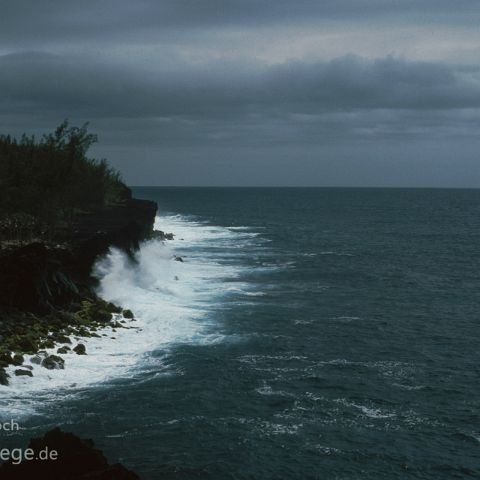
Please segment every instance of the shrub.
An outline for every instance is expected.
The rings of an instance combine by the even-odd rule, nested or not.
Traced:
[[[88,158],[87,153],[90,146],[97,141],[97,136],[87,132],[88,123],[80,127],[70,127],[68,121],[64,121],[53,133],[44,136],[38,141],[32,136],[23,135],[19,140],[10,136],[0,135],[0,234],[5,235],[4,231],[21,232],[50,233],[70,222],[76,213],[95,211],[124,201],[126,188],[118,172],[108,165],[107,161]],[[14,224],[15,228],[9,230],[9,226]],[[23,221],[29,226],[22,225]]]

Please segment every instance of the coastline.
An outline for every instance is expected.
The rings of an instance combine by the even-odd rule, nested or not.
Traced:
[[[74,220],[68,234],[53,240],[31,240],[25,243],[2,242],[0,248],[0,385],[8,386],[11,375],[32,377],[32,363],[48,369],[63,369],[68,356],[74,354],[80,355],[89,354],[81,340],[91,337],[109,336],[105,332],[98,334],[101,329],[137,328],[131,324],[135,321],[133,313],[109,302],[104,301],[95,293],[96,281],[91,272],[95,261],[113,246],[125,252],[132,259],[141,242],[153,237],[167,239],[171,236],[153,230],[157,205],[153,202],[132,198],[128,189],[128,196],[122,205],[95,212],[78,215]]]

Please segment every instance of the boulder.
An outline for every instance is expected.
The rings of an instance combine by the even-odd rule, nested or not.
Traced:
[[[86,348],[84,344],[79,343],[76,347],[73,348],[73,351],[79,355],[86,355]]]
[[[19,354],[15,354],[12,358],[12,362],[11,360],[12,365],[17,366],[19,366],[23,364],[24,362],[24,358],[23,356]]]
[[[0,368],[0,385],[4,385],[5,386],[9,385],[9,381],[8,380],[9,376],[4,369],[5,368]]]
[[[154,230],[151,234],[151,238],[154,238],[162,241],[169,240],[173,240],[174,238],[174,234],[172,233],[166,233],[160,230]]]
[[[31,363],[38,365],[40,365],[42,362],[42,357],[40,355],[36,355],[30,358]]]
[[[106,306],[107,310],[111,313],[115,313],[119,314],[122,313],[122,308],[117,306],[114,304],[110,302],[108,302]]]
[[[55,341],[51,338],[47,338],[39,343],[40,347],[46,349],[50,349],[55,347]]]
[[[128,309],[124,310],[123,311],[123,317],[129,319],[133,319],[134,317],[134,315],[132,311]]]
[[[61,334],[55,336],[55,340],[57,343],[66,344],[71,344],[71,339],[65,335]]]
[[[18,344],[18,348],[22,351],[28,353],[34,353],[38,350],[39,346],[36,340],[33,336],[34,335],[27,335],[21,338],[20,337]]]
[[[46,368],[50,370],[59,369],[64,369],[64,360],[60,357],[56,355],[49,355],[45,358],[44,358],[41,364],[44,368]]]
[[[28,376],[32,377],[33,375],[33,374],[30,370],[26,369],[16,369],[14,373],[17,376]]]

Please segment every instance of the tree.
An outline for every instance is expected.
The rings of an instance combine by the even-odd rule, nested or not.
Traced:
[[[34,219],[33,223],[46,225],[50,233],[63,224],[71,222],[75,215],[83,211],[92,211],[105,208],[124,200],[126,187],[122,182],[119,172],[110,167],[105,159],[99,160],[87,158],[88,149],[97,141],[97,136],[88,132],[88,123],[80,127],[70,126],[66,119],[53,133],[45,135],[37,142],[35,137],[24,134],[19,141],[11,136],[0,136],[0,219],[12,218],[19,215],[28,215]]]

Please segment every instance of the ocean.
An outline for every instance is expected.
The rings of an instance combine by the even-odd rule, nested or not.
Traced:
[[[134,310],[137,329],[110,331],[108,338],[86,340],[88,356],[66,355],[66,370],[35,369],[33,378],[16,378],[0,392],[0,414],[2,419],[16,418],[23,430],[2,438],[3,446],[24,446],[28,439],[56,426],[93,439],[112,461],[120,461],[146,479],[278,480],[337,479],[446,479],[480,478],[480,190],[267,188],[133,188],[135,197],[158,201],[157,229],[176,234],[173,242],[146,241],[133,261],[120,251],[113,250],[95,266],[100,296]]]

